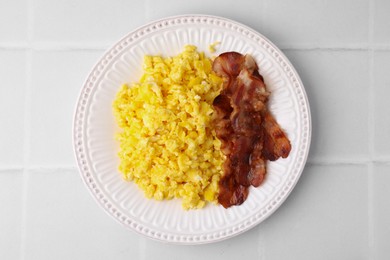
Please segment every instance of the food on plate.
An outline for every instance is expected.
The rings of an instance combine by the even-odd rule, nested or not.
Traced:
[[[199,53],[196,47],[190,45],[185,47],[183,52],[174,57],[146,56],[143,65],[144,73],[139,82],[130,86],[126,84],[121,87],[113,104],[113,108],[117,123],[121,129],[117,136],[120,146],[119,156],[120,160],[119,169],[125,180],[134,181],[144,192],[147,197],[159,200],[177,198],[181,198],[183,209],[193,209],[205,207],[206,202],[217,203],[218,185],[222,171],[222,167],[225,157],[220,149],[221,142],[216,136],[213,125],[213,119],[214,110],[212,104],[215,98],[221,91],[223,80],[212,71],[212,60],[206,57],[204,53]]]
[[[219,184],[218,202],[226,208],[243,203],[247,198],[250,186],[258,187],[264,180],[266,173],[266,160],[274,161],[281,157],[285,158],[290,154],[291,144],[285,134],[267,108],[269,93],[266,88],[263,78],[259,73],[259,69],[254,59],[249,55],[245,55],[235,52],[227,52],[218,56],[213,63],[213,70],[220,76],[224,78],[223,90],[214,100],[213,105],[216,111],[215,122],[215,129],[217,136],[222,141],[221,150],[227,156],[223,166],[224,172]]]
[[[125,180],[134,181],[144,192],[146,196],[157,200],[181,198],[183,209],[196,209],[203,208],[207,202],[219,203],[226,208],[243,203],[247,198],[250,186],[258,187],[265,179],[267,159],[272,161],[289,156],[291,149],[290,141],[268,109],[267,104],[270,93],[267,89],[256,62],[251,56],[233,52],[223,53],[212,61],[202,52],[198,52],[196,46],[186,45],[183,52],[173,57],[145,56],[143,65],[144,73],[139,82],[131,85],[124,84],[119,91],[113,104],[114,113],[121,132],[117,135],[120,145],[120,162],[119,169]],[[210,45],[214,49],[218,42]]]
[[[217,46],[222,42],[216,41],[214,42],[208,46],[209,52],[211,53],[215,53],[217,48]]]

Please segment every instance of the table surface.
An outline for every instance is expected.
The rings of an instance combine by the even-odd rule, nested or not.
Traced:
[[[121,1],[69,0],[52,1],[36,0],[0,1],[0,206],[0,259],[238,259],[362,259],[386,259],[390,254],[390,188],[390,115],[387,102],[390,98],[390,1],[380,0],[305,1],[245,0],[186,1],[174,0]],[[299,73],[307,92],[311,107],[313,130],[311,148],[307,164],[297,185],[289,197],[271,217],[246,233],[219,243],[197,246],[178,246],[152,241],[124,228],[112,219],[95,203],[82,182],[73,155],[71,130],[74,107],[84,80],[94,64],[108,47],[132,30],[148,22],[168,16],[189,13],[219,15],[246,24],[266,36],[284,52]]]

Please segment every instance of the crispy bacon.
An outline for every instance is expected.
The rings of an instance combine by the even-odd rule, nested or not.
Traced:
[[[264,133],[264,143],[263,156],[267,159],[271,161],[275,161],[281,157],[283,158],[287,158],[291,150],[291,146],[290,142],[283,131],[267,109],[264,114],[263,124],[262,124],[265,130]]]
[[[263,182],[266,172],[266,163],[262,153],[263,149],[263,140],[262,136],[261,136],[254,145],[252,155],[251,153],[250,162],[250,170],[248,174],[248,179],[250,182],[252,186],[257,187]]]
[[[286,158],[291,150],[291,144],[283,131],[269,112],[266,105],[269,94],[266,88],[263,78],[259,73],[257,64],[250,55],[245,55],[235,52],[227,52],[220,55],[214,60],[213,69],[218,75],[224,78],[224,85],[220,95],[215,98],[213,105],[216,111],[215,124],[216,133],[222,144],[221,148],[226,157],[224,165],[224,173],[219,184],[220,189],[218,199],[219,203],[225,207],[242,204],[247,198],[250,186],[258,187],[264,180],[266,173],[266,160],[275,160],[281,157]]]

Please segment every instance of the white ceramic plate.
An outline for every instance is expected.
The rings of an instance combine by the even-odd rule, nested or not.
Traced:
[[[82,178],[94,198],[108,214],[128,228],[153,239],[180,244],[199,244],[219,241],[236,235],[248,230],[261,222],[273,213],[283,202],[294,187],[300,176],[307,158],[311,135],[311,121],[309,107],[304,88],[294,68],[278,48],[258,32],[234,21],[219,17],[200,15],[187,15],[166,18],[146,25],[130,33],[108,50],[92,70],[83,87],[75,111],[73,135],[75,154]],[[117,169],[119,162],[117,155],[119,145],[113,138],[118,130],[112,112],[112,103],[121,84],[137,81],[141,75],[143,58],[145,54],[170,56],[180,54],[185,44],[193,44],[210,56],[208,46],[216,41],[220,42],[214,55],[227,51],[234,51],[251,54],[257,61],[268,88],[272,92],[269,103],[271,111],[287,134],[292,144],[292,150],[288,158],[269,163],[267,177],[264,183],[258,188],[251,188],[248,198],[243,205],[225,209],[221,206],[210,205],[203,210],[183,211],[180,200],[175,200],[159,202],[145,198],[142,191],[134,184],[124,181]]]

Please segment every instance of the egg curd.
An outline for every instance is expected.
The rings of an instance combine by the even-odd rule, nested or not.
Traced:
[[[173,57],[145,56],[143,66],[144,72],[139,82],[131,85],[126,84],[121,87],[113,104],[114,115],[121,131],[117,136],[120,146],[119,156],[120,160],[119,169],[125,180],[134,181],[144,192],[146,197],[158,200],[180,198],[184,209],[196,209],[203,208],[207,202],[217,203],[218,183],[223,172],[222,165],[225,159],[220,149],[221,144],[212,128],[212,118],[214,111],[212,105],[213,100],[221,91],[223,80],[212,71],[212,60],[205,56],[204,52],[198,52],[195,46],[189,45],[184,47],[183,52]]]

